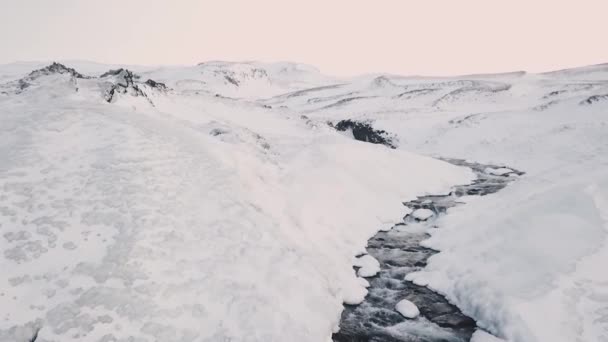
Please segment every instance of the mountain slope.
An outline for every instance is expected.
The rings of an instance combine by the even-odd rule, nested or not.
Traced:
[[[68,341],[216,341],[221,340],[250,341],[326,341],[337,324],[343,301],[351,301],[365,290],[352,268],[354,258],[377,230],[398,222],[407,211],[400,203],[422,193],[446,192],[451,184],[471,181],[472,172],[430,158],[355,141],[326,126],[313,123],[292,112],[271,110],[260,104],[195,93],[176,87],[163,92],[147,87],[144,79],[158,74],[118,70],[80,78],[53,67],[49,72],[36,72],[29,87],[0,95],[2,122],[0,129],[0,219],[3,281],[0,287],[0,341]],[[118,89],[111,100],[106,97],[108,89]],[[10,81],[2,89],[15,89]]]

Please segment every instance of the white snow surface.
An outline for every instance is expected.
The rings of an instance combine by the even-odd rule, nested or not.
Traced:
[[[410,211],[400,204],[419,195],[447,193],[452,185],[471,182],[472,172],[422,155],[461,158],[527,172],[498,194],[466,198],[467,204],[450,209],[423,244],[441,252],[430,258],[426,268],[406,278],[443,294],[492,335],[511,342],[608,341],[608,147],[608,71],[606,64],[540,74],[514,73],[438,78],[375,75],[340,81],[320,74],[316,69],[294,63],[214,62],[193,66],[127,67],[137,74],[142,97],[133,89],[117,94],[110,104],[102,98],[109,81],[52,74],[18,83],[28,72],[49,63],[18,63],[0,66],[0,270],[0,341],[27,341],[39,327],[39,341],[327,341],[338,324],[343,302],[359,303],[368,292],[352,268],[356,256],[364,253],[367,239],[380,229],[388,229]],[[352,140],[352,135],[335,132],[325,124],[343,119],[364,120],[392,135],[396,150]],[[92,77],[119,67],[77,61],[66,65]],[[142,84],[147,78],[166,83],[170,89],[164,92]],[[475,339],[488,340],[488,334],[475,333]]]
[[[400,314],[405,317],[411,319],[418,317],[420,314],[420,312],[418,308],[415,304],[410,301],[406,299],[402,299],[404,300],[401,300],[396,304],[395,309]]]
[[[496,337],[482,330],[477,330],[473,335],[470,342],[504,342],[505,340]]]
[[[338,323],[343,302],[360,302],[367,292],[366,285],[353,271],[354,256],[364,252],[367,240],[379,230],[400,221],[407,210],[401,203],[421,195],[448,191],[451,186],[472,181],[472,171],[410,152],[354,141],[323,124],[300,117],[300,113],[288,108],[270,109],[255,101],[217,97],[215,91],[194,91],[189,82],[201,79],[199,67],[131,68],[141,76],[137,83],[161,74],[172,89],[161,91],[138,83],[142,96],[133,88],[123,93],[116,92],[110,104],[103,99],[113,80],[75,78],[66,73],[43,75],[18,83],[28,72],[21,64],[0,66],[3,82],[0,86],[0,268],[0,341],[27,342],[39,328],[38,342],[101,341],[328,341]],[[326,78],[307,67],[267,68],[266,75],[279,75],[258,96],[264,97],[278,89],[316,86]],[[77,71],[94,76],[102,73],[101,65],[79,62]],[[242,98],[252,98],[250,87]]]
[[[517,169],[527,173],[499,193],[478,198],[467,198],[465,205],[450,209],[448,214],[436,223],[440,227],[429,232],[433,236],[423,244],[441,252],[430,258],[426,268],[406,278],[418,284],[426,285],[441,293],[476,320],[483,329],[505,340],[529,342],[560,341],[608,341],[608,274],[605,270],[608,259],[608,72],[608,64],[540,74],[514,73],[443,78],[384,76],[363,77],[341,85],[276,97],[264,103],[299,110],[312,120],[320,122],[348,119],[372,122],[373,127],[391,133],[398,148],[430,155],[463,159]]]

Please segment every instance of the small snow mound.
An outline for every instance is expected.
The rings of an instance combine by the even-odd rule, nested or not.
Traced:
[[[359,277],[365,277],[363,278],[371,277],[375,276],[380,270],[380,264],[375,258],[367,254],[363,256],[356,259],[354,266],[360,267],[357,273]]]
[[[414,211],[411,215],[416,219],[420,221],[425,221],[432,217],[434,214],[434,212],[432,210],[424,208],[422,208]]]
[[[470,342],[505,342],[505,340],[501,339],[490,334],[482,330],[476,330],[471,339]]]
[[[508,168],[486,168],[484,171],[484,173],[497,176],[504,176],[510,173],[513,173],[513,170]]]
[[[411,319],[415,318],[420,315],[420,312],[418,308],[415,304],[410,301],[406,299],[403,299],[396,304],[395,309],[398,312],[403,316],[407,318]]]
[[[349,305],[357,305],[362,303],[368,293],[368,291],[365,287],[357,286],[359,287],[354,287],[348,291],[344,291],[343,296],[343,303]]]

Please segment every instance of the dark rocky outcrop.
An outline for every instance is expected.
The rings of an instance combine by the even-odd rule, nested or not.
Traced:
[[[89,77],[77,72],[75,69],[67,67],[65,65],[55,62],[51,63],[53,64],[37,70],[32,71],[27,77],[27,79],[33,79],[37,78],[41,76],[55,74],[68,74],[74,78],[83,79],[91,78]]]
[[[157,82],[151,79],[149,79],[143,83],[149,86],[156,89],[162,91],[167,91],[168,87],[164,83],[160,82]]]
[[[608,101],[608,94],[603,94],[605,95],[595,95],[591,96],[584,100],[579,103],[582,105],[591,105],[597,102],[604,101]]]
[[[131,71],[127,69],[120,68],[120,69],[109,70],[109,71],[101,75],[100,74],[100,78],[106,78],[113,77],[116,83],[111,83],[104,95],[104,99],[109,103],[111,103],[117,93],[123,94],[130,93],[136,96],[146,96],[143,92],[135,82],[139,77]]]
[[[227,75],[223,77],[230,83],[238,87],[239,86],[239,82],[234,78],[230,76]]]
[[[344,131],[351,130],[355,139],[361,141],[367,142],[375,144],[382,144],[391,148],[396,148],[393,142],[393,138],[386,131],[382,130],[375,130],[369,122],[359,122],[348,119],[340,121],[334,125],[330,124],[334,128],[339,131]]]

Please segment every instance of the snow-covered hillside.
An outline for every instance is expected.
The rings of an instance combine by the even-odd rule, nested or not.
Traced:
[[[498,194],[472,200],[468,205],[455,208],[438,223],[442,228],[429,232],[433,235],[424,245],[443,252],[431,257],[425,270],[408,276],[408,280],[427,285],[441,293],[478,321],[478,325],[509,341],[608,341],[608,274],[604,270],[608,257],[608,79],[606,64],[542,74],[517,73],[447,78],[377,76],[342,85],[296,92],[279,96],[264,102],[276,106],[285,106],[303,113],[313,120],[336,122],[346,119],[363,122],[394,137],[392,144],[402,149],[435,156],[463,158],[473,161],[508,165],[527,172],[525,176]]]
[[[424,193],[446,192],[452,184],[471,181],[472,172],[430,158],[355,141],[323,124],[315,123],[287,110],[271,110],[259,104],[172,88],[154,87],[147,77],[120,68],[92,77],[56,64],[2,84],[0,99],[2,122],[0,129],[0,210],[2,283],[0,289],[0,341],[29,341],[39,328],[38,341],[327,341],[338,322],[343,302],[360,297],[365,290],[352,268],[356,255],[363,252],[367,239],[379,229],[392,226],[408,212],[400,202]]]
[[[343,303],[358,303],[368,290],[352,268],[372,235],[399,222],[408,211],[401,203],[426,194],[447,193],[453,185],[471,182],[475,175],[467,168],[454,166],[431,157],[449,157],[514,167],[527,173],[499,193],[467,200],[469,204],[450,209],[423,245],[442,251],[430,258],[427,267],[406,278],[442,293],[488,332],[508,341],[608,341],[608,273],[602,271],[608,259],[608,81],[605,65],[541,74],[514,73],[445,78],[374,75],[345,80],[324,76],[312,67],[290,63],[275,64],[210,62],[194,66],[140,67],[74,62],[61,64],[21,63],[0,66],[0,270],[0,341],[106,341],[328,341],[338,325]],[[380,131],[394,148],[352,140],[357,122]],[[479,330],[476,341],[494,338]]]

